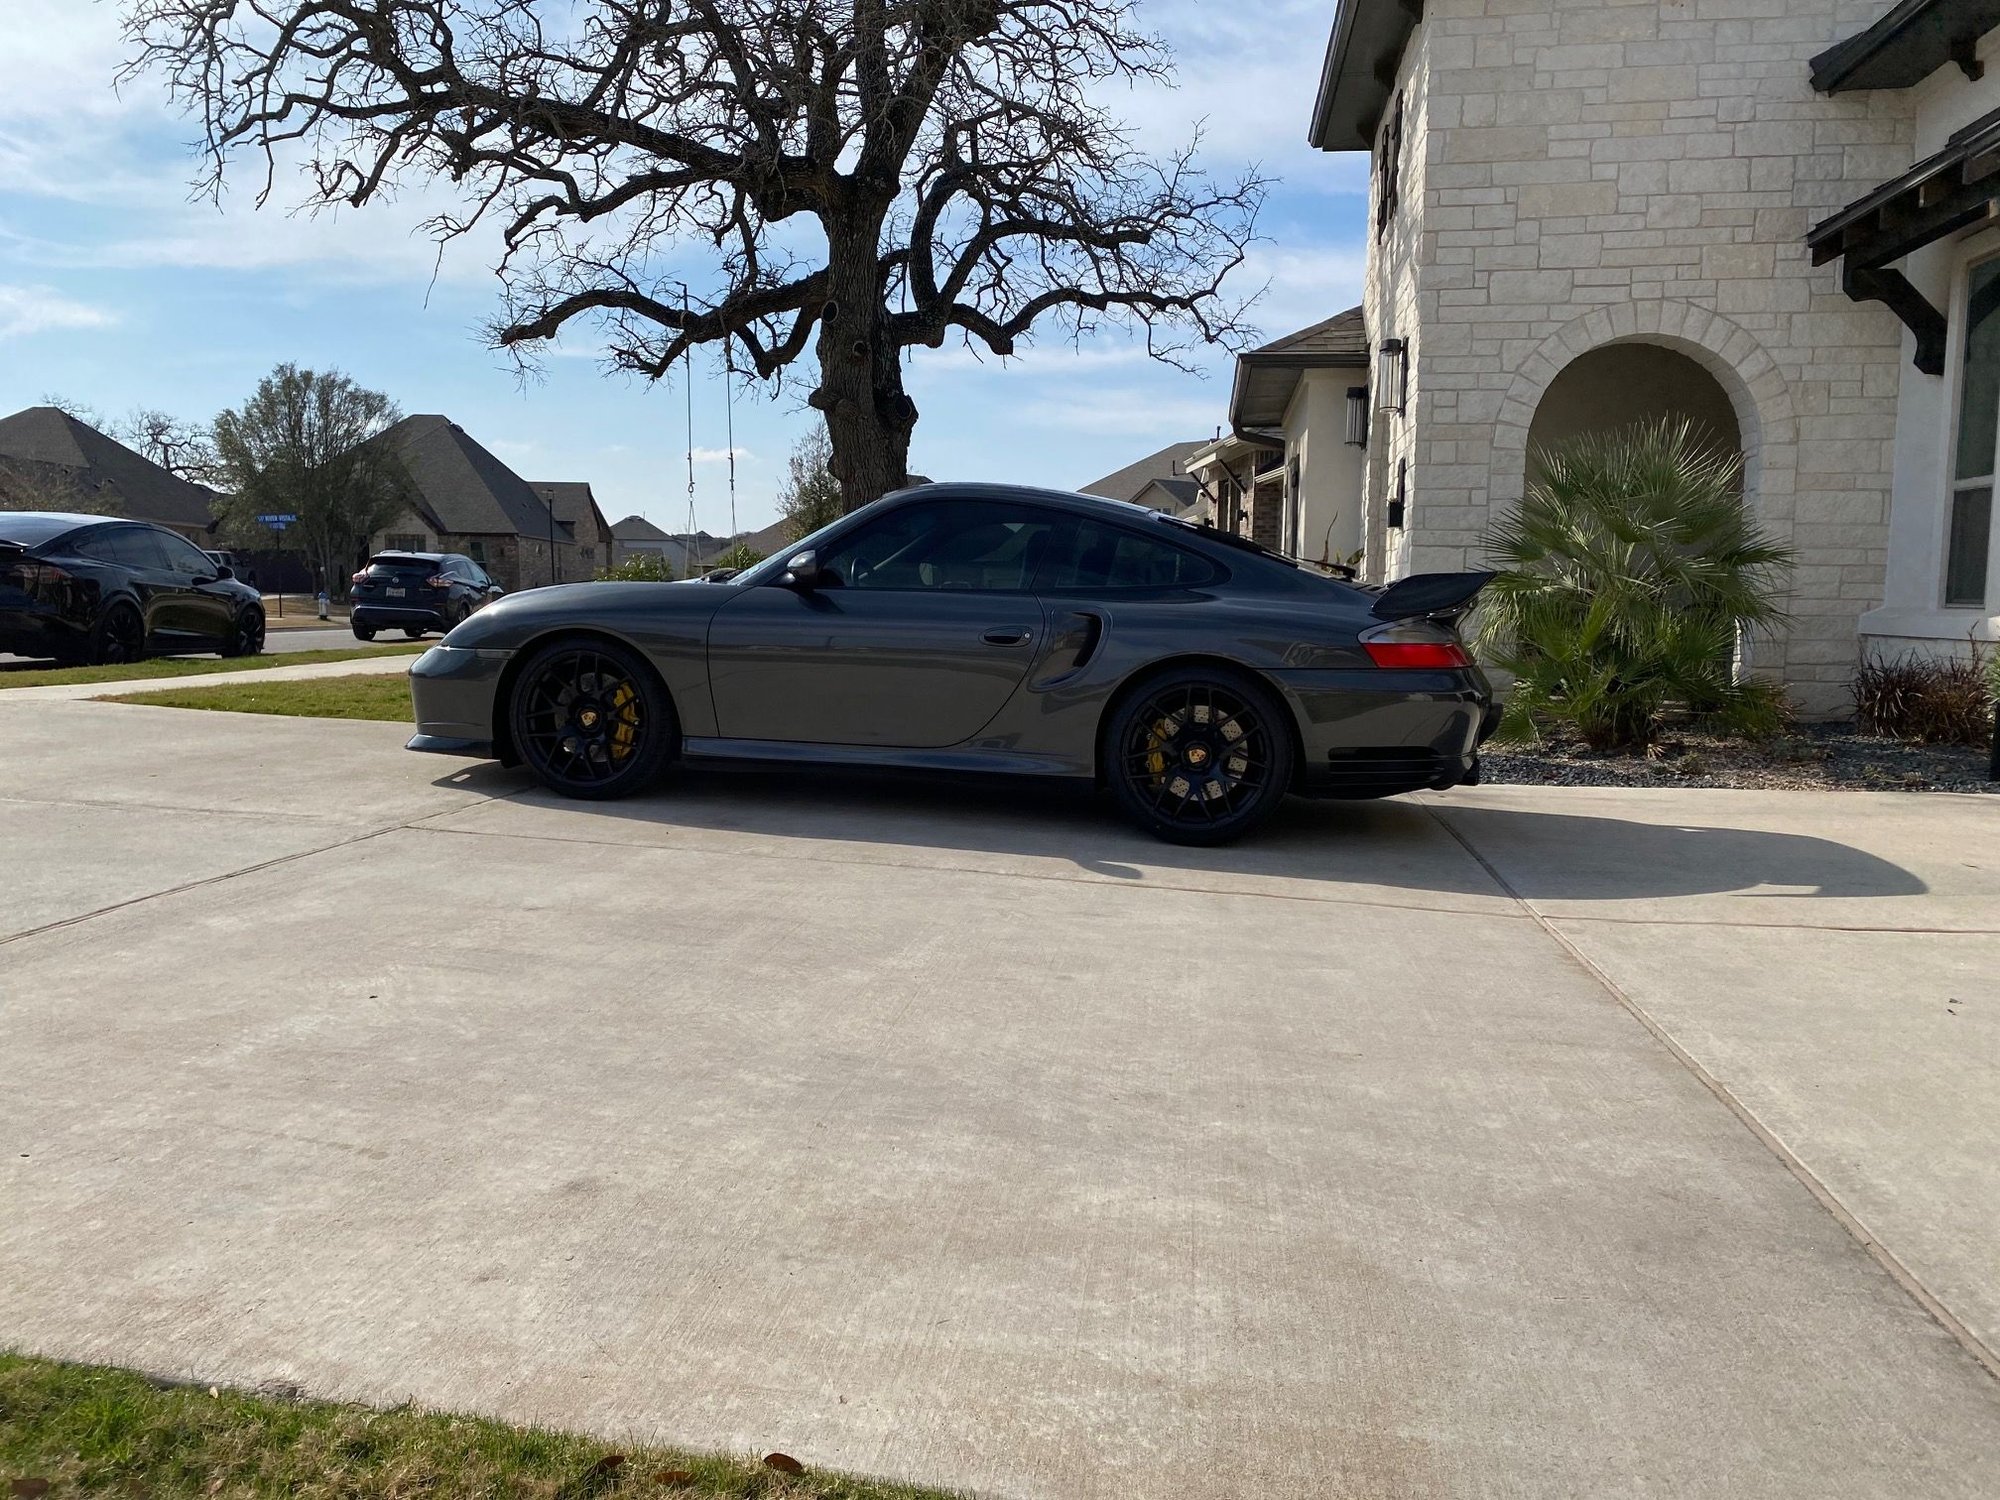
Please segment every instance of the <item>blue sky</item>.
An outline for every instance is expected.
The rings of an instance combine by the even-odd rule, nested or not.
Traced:
[[[406,412],[444,411],[528,479],[590,479],[612,519],[636,511],[677,530],[686,517],[686,396],[677,382],[647,385],[607,373],[582,351],[545,360],[543,379],[526,385],[477,336],[498,300],[489,262],[472,243],[437,251],[416,226],[450,199],[429,191],[340,216],[293,214],[301,186],[281,179],[268,207],[251,208],[249,173],[222,207],[189,198],[191,129],[150,82],[111,87],[121,48],[112,0],[7,0],[8,45],[0,51],[0,415],[56,393],[115,417],[143,404],[201,420],[238,401],[279,361],[340,370],[391,395]],[[1169,40],[1180,61],[1177,87],[1119,93],[1116,104],[1143,142],[1172,145],[1205,120],[1204,160],[1220,174],[1254,161],[1277,177],[1240,290],[1269,285],[1253,316],[1271,338],[1358,302],[1363,249],[1365,160],[1313,152],[1303,140],[1332,0],[1262,0],[1256,7],[1205,0],[1141,0],[1139,20]],[[1076,487],[1176,439],[1207,437],[1223,419],[1230,357],[1209,350],[1203,379],[1151,363],[1114,333],[1075,349],[1060,341],[1030,346],[1006,363],[955,348],[916,352],[907,379],[920,411],[912,468],[938,478],[988,478]],[[770,520],[788,449],[811,420],[794,395],[737,387],[738,525],[749,530]],[[698,517],[708,531],[727,531],[725,410],[719,374],[698,357],[694,404]]]

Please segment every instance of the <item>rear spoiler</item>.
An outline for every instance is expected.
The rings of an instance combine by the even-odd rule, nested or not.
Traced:
[[[1496,575],[1490,571],[1415,574],[1394,582],[1375,599],[1370,612],[1377,618],[1391,621],[1422,618],[1450,621],[1468,612],[1481,589]]]

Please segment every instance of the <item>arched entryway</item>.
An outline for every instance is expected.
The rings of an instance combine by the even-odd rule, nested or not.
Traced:
[[[1662,420],[1687,421],[1702,446],[1736,458],[1743,454],[1743,438],[1734,403],[1718,379],[1706,367],[1688,355],[1660,344],[1631,342],[1607,345],[1582,353],[1561,369],[1542,394],[1527,432],[1527,477],[1533,479],[1537,455],[1574,438]]]

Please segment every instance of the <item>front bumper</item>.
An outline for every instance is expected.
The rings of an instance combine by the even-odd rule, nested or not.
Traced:
[[[438,645],[421,654],[409,669],[417,732],[405,746],[411,750],[483,758],[496,758],[493,712],[500,677],[513,653],[506,650],[475,649]]]
[[[1368,798],[1457,785],[1477,777],[1477,749],[1497,724],[1490,687],[1478,669],[1423,671],[1365,669],[1286,670],[1271,674],[1289,700],[1300,728],[1303,753],[1296,790],[1307,796]]]

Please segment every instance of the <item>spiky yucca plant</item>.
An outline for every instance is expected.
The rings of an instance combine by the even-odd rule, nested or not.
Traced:
[[[1534,455],[1537,472],[1522,503],[1488,535],[1489,564],[1499,570],[1483,597],[1478,639],[1485,658],[1515,676],[1504,731],[1517,738],[1565,727],[1596,749],[1638,749],[1652,741],[1667,710],[1679,706],[1726,730],[1754,735],[1771,732],[1784,721],[1784,698],[1771,683],[1735,680],[1734,658],[1739,629],[1778,627],[1792,555],[1753,522],[1740,491],[1740,460],[1704,448],[1689,423],[1663,420],[1579,438]]]

